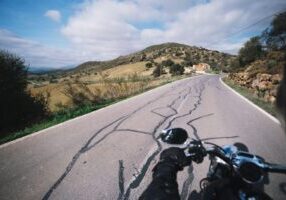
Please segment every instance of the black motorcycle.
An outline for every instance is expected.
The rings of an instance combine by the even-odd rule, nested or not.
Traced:
[[[237,143],[233,145],[221,146],[215,144],[207,141],[207,139],[201,140],[197,140],[189,138],[187,133],[184,129],[178,128],[164,130],[160,136],[162,141],[169,144],[182,145],[186,155],[188,157],[195,163],[202,163],[205,157],[209,155],[210,163],[209,170],[206,177],[200,181],[200,199],[242,199],[240,200],[249,199],[272,199],[263,190],[263,186],[268,177],[268,173],[277,173],[286,174],[286,166],[279,165],[266,162],[262,157],[248,153],[247,147],[241,143]]]

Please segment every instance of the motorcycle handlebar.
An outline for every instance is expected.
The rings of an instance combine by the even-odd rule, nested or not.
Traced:
[[[194,153],[196,154],[192,156],[193,158],[192,160],[196,162],[196,159],[199,157],[203,158],[208,155],[214,156],[218,157],[227,163],[231,166],[232,166],[232,164],[231,162],[220,149],[216,148],[217,147],[213,148],[207,149],[200,143],[202,145],[193,144],[195,145],[190,148],[192,149],[196,149]]]
[[[218,157],[227,163],[232,167],[232,163],[230,159],[226,157],[224,153],[219,149],[215,147],[216,148],[207,149],[206,150],[202,144],[201,146],[200,144],[199,149],[203,149],[201,151],[197,151],[198,154],[202,154],[199,156],[202,157],[202,158],[208,155],[214,156]],[[264,164],[266,165],[263,170],[266,172],[275,173],[277,173],[286,174],[286,166],[276,164],[266,163]],[[194,158],[197,157],[195,154]],[[197,147],[199,146],[195,145],[193,145]],[[206,153],[201,153],[204,152]]]
[[[275,164],[267,163],[267,166],[265,167],[265,171],[273,173],[281,173],[286,174],[286,166]]]
[[[221,159],[225,162],[228,163],[228,164],[231,168],[232,166],[233,168],[231,160],[225,156],[226,155],[219,150],[220,149],[215,148],[214,149],[208,150],[207,149],[207,154],[214,156],[215,156]]]

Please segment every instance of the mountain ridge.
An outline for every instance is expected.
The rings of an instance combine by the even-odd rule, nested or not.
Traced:
[[[231,61],[237,56],[226,53],[220,52],[216,50],[210,50],[202,47],[192,46],[184,44],[172,42],[168,42],[166,43],[156,44],[147,47],[141,50],[109,60],[101,61],[87,61],[80,64],[76,66],[62,69],[56,69],[46,70],[48,69],[33,71],[29,71],[30,75],[62,75],[66,74],[70,75],[80,73],[82,72],[87,73],[95,73],[116,67],[122,65],[130,64],[134,64],[142,62],[151,62],[156,64],[160,64],[164,60],[169,59],[173,60],[177,60],[177,63],[184,62],[195,64],[200,63],[207,63],[213,68],[219,70],[226,70],[229,68]]]
[[[202,47],[191,46],[184,44],[177,43],[171,42],[167,42],[169,43],[164,43],[160,44],[152,45],[141,50],[127,55],[117,57],[117,58],[105,61],[88,61],[83,63],[72,69],[68,70],[69,72],[85,70],[97,71],[104,70],[120,65],[139,62],[145,61],[148,62],[152,62],[156,59],[160,57],[167,57],[171,55],[174,59],[190,60],[194,63],[204,62],[208,63],[212,65],[214,64],[217,66],[222,64],[224,68],[229,64],[228,60],[236,56],[227,53],[219,52],[220,51],[206,49]]]

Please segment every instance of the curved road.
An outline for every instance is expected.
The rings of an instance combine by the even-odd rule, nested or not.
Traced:
[[[159,142],[156,138],[162,129],[170,127],[181,127],[187,129],[190,136],[195,138],[216,137],[227,137],[212,141],[221,145],[242,142],[248,146],[251,152],[262,156],[270,162],[286,163],[286,139],[280,126],[250,104],[240,98],[228,88],[221,83],[217,75],[202,75],[174,82],[105,108],[45,130],[14,142],[0,146],[0,199],[4,200],[21,199],[137,199],[151,179],[151,170],[158,158],[158,154],[167,146]],[[206,159],[203,164],[187,168],[178,174],[179,186],[182,199],[188,199],[188,193],[192,190],[198,189],[198,181],[206,175],[208,164]],[[271,184],[266,186],[266,191],[275,199],[285,199],[286,181],[286,176],[280,175],[270,175]],[[226,139],[231,136],[239,136],[235,138]]]

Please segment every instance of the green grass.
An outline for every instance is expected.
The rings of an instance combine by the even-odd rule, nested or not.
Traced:
[[[110,100],[108,101],[102,102],[101,104],[93,105],[92,104],[88,105],[84,105],[80,107],[77,107],[63,110],[53,114],[46,119],[22,130],[8,135],[1,138],[0,139],[0,144],[2,144],[30,134],[47,128],[76,117],[86,114],[93,111],[107,106],[117,102],[121,100]]]
[[[211,69],[209,70],[208,70],[205,72],[212,74],[220,74],[220,71],[219,70]]]
[[[246,88],[234,83],[235,82],[227,78],[224,78],[223,81],[232,88],[236,91],[261,108],[273,116],[276,117],[276,110],[275,105],[274,105],[271,103],[265,101],[261,98],[258,97],[253,94],[253,92]]]
[[[141,91],[136,92],[129,96],[116,99],[112,99],[106,100],[102,102],[99,104],[93,105],[95,104],[89,104],[78,107],[66,109],[64,109],[60,111],[53,114],[46,119],[38,123],[36,123],[22,130],[12,133],[8,135],[1,136],[0,140],[0,144],[2,144],[16,139],[33,133],[50,127],[66,121],[74,118],[91,112],[110,105],[139,94],[171,82],[181,79],[186,78],[186,76],[177,76],[175,77],[169,78],[163,81],[160,85],[148,87]]]

